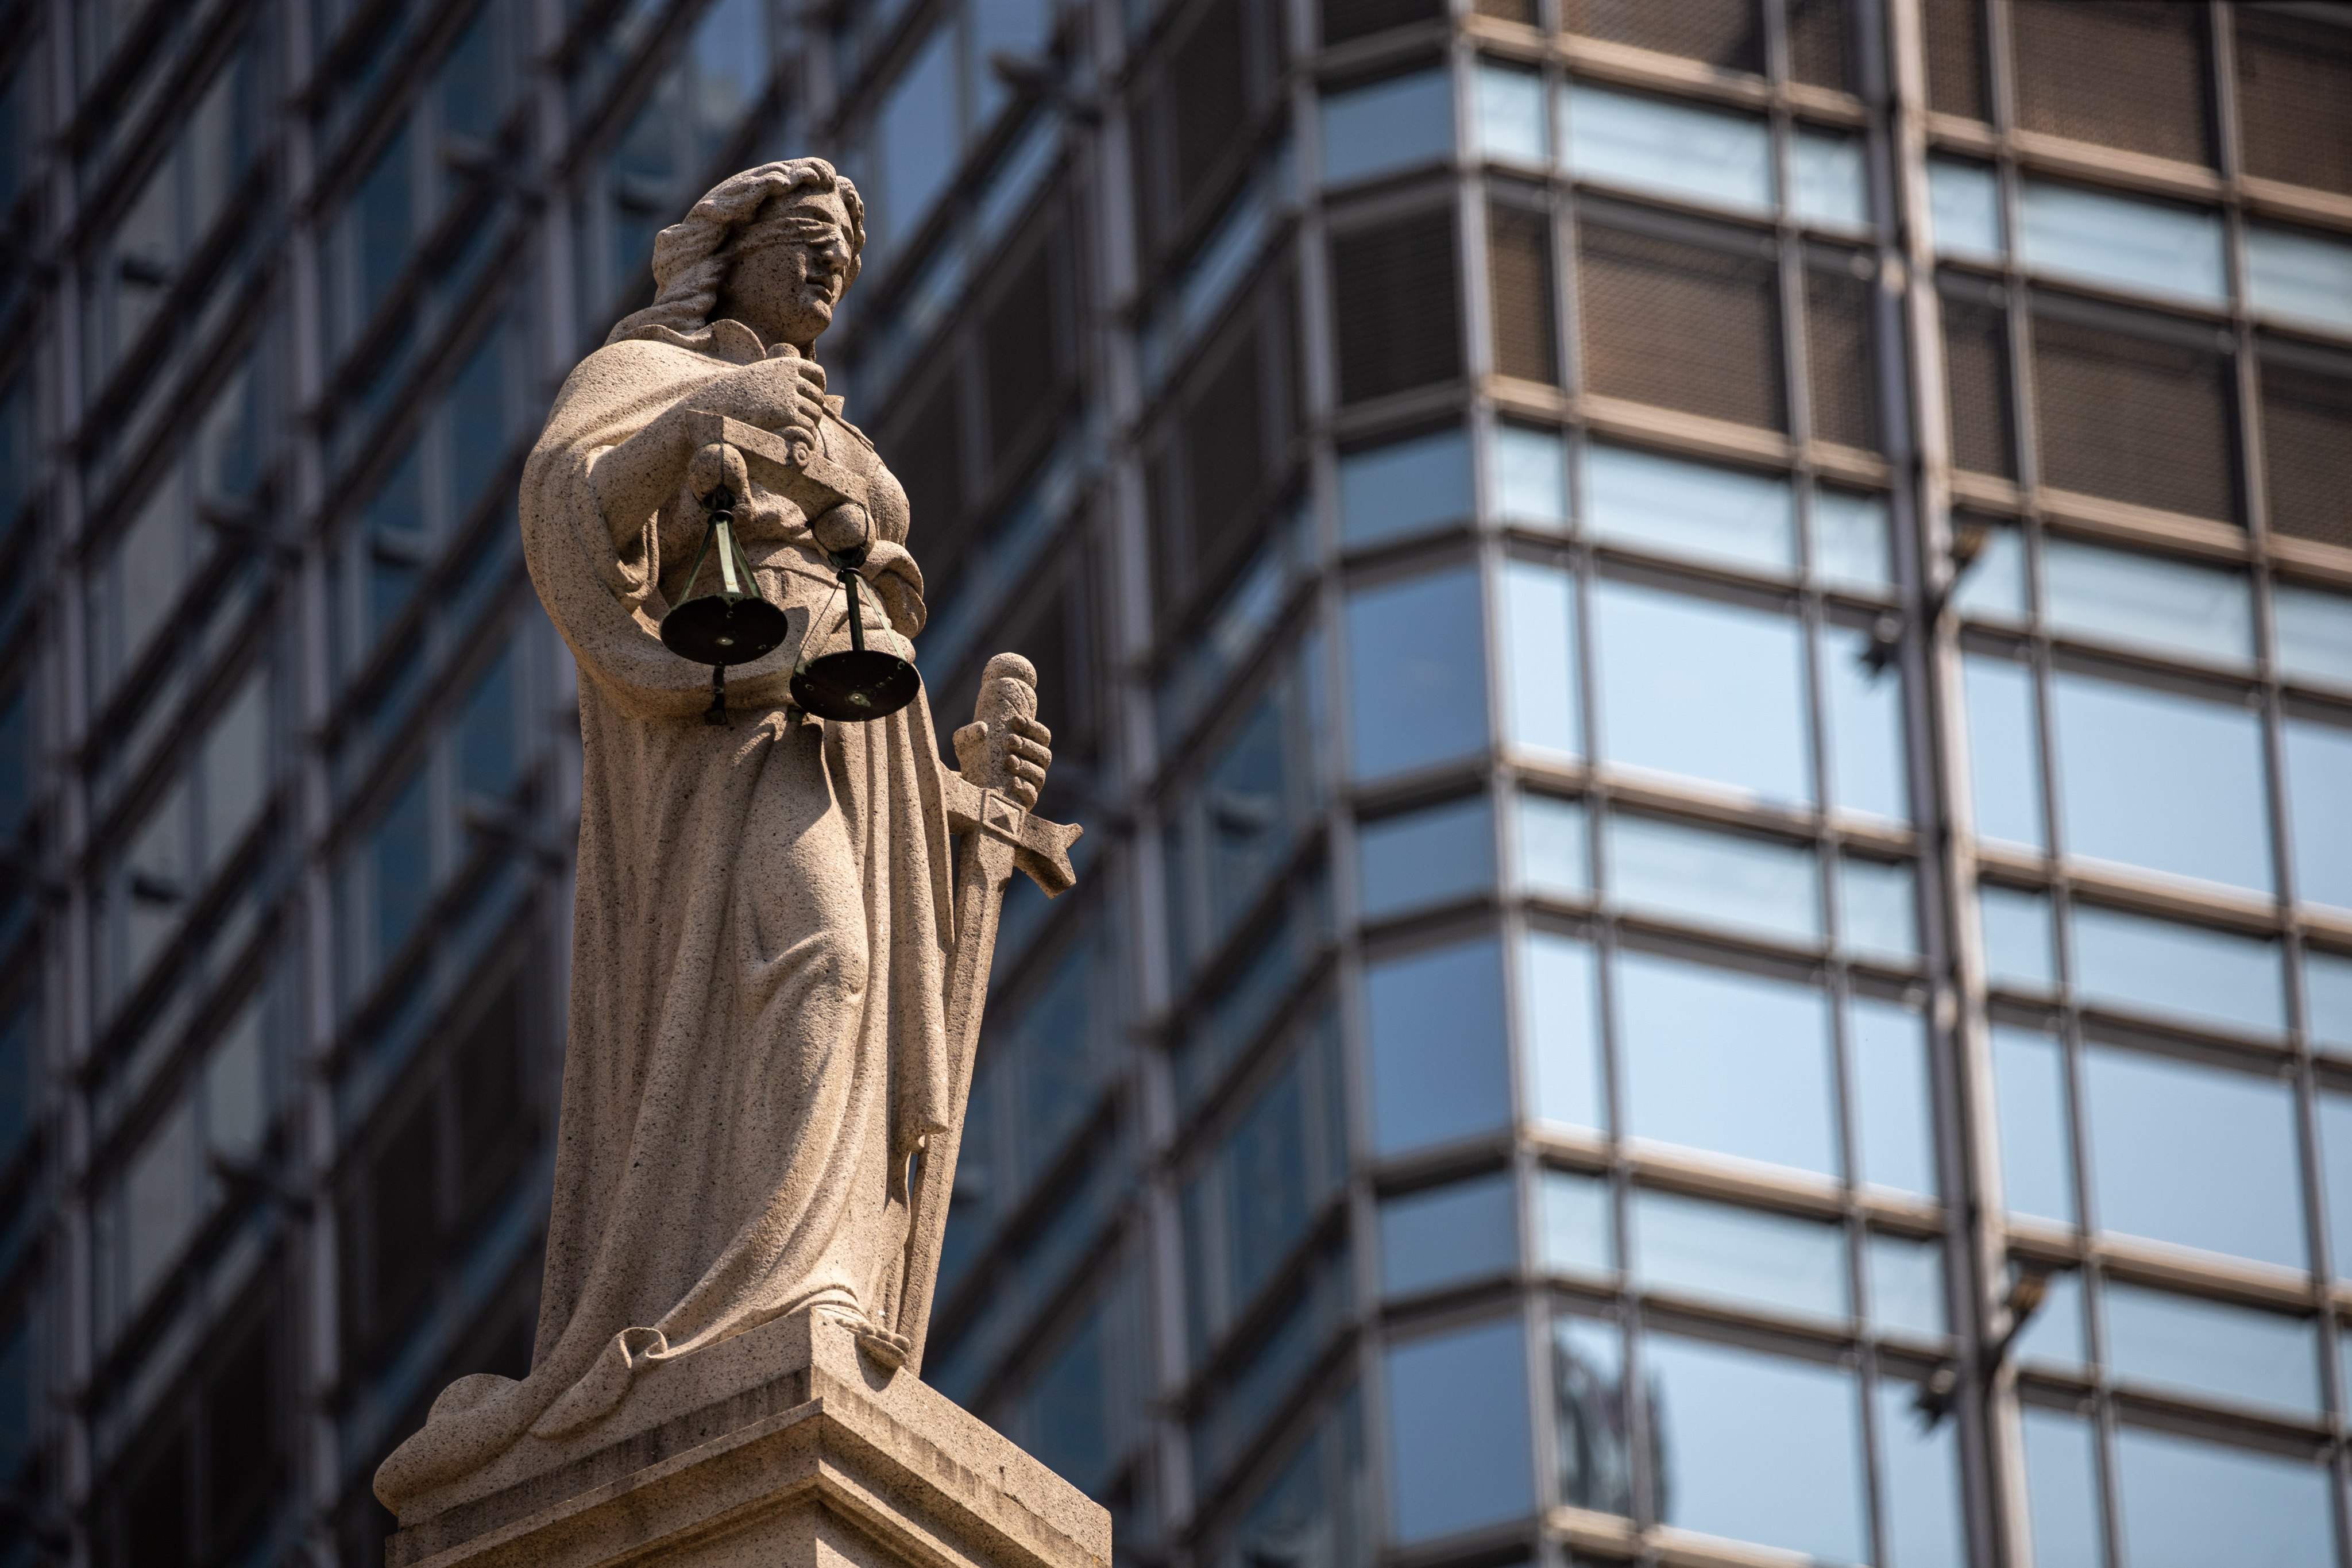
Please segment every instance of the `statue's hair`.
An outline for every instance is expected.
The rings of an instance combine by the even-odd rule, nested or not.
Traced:
[[[607,343],[655,334],[656,328],[689,335],[705,330],[730,268],[741,251],[736,246],[769,200],[798,191],[837,193],[848,216],[849,268],[845,287],[856,277],[865,239],[862,201],[852,183],[824,159],[813,156],[769,163],[730,176],[699,198],[683,222],[661,229],[655,241],[651,268],[657,288],[655,303],[622,320],[607,337]]]

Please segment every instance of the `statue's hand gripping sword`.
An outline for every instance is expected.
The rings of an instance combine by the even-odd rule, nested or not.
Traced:
[[[1034,719],[1037,700],[1034,668],[1016,654],[992,657],[984,669],[973,721],[952,737],[961,772],[940,771],[940,780],[950,828],[961,837],[955,866],[955,934],[946,984],[946,1043],[950,1055],[952,1125],[929,1135],[920,1156],[920,1170],[908,1185],[908,1236],[894,1306],[883,1315],[890,1331],[863,1336],[869,1354],[919,1372],[999,921],[1003,895],[1015,869],[1026,873],[1049,898],[1071,887],[1076,879],[1067,851],[1084,829],[1051,822],[1023,807],[1010,793],[1016,782],[1010,756],[1013,718]]]

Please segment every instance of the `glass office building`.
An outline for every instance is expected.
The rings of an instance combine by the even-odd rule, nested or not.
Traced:
[[[1959,0],[18,0],[0,7],[0,1563],[152,1568],[374,1562],[387,1521],[366,1482],[447,1377],[527,1363],[549,1176],[578,784],[570,667],[521,574],[513,491],[556,378],[647,294],[650,237],[719,175],[769,156],[825,152],[869,200],[866,270],[823,358],[912,495],[931,609],[923,670],[950,725],[994,649],[1034,658],[1058,754],[1044,810],[1088,827],[1077,891],[1010,900],[925,1375],[1114,1509],[1123,1558],[1172,1568],[1856,1563],[1893,1568],[2352,1568],[2352,5]]]

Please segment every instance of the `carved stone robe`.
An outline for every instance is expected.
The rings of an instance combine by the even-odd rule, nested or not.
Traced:
[[[568,378],[523,475],[520,521],[533,583],[578,662],[584,763],[569,1024],[550,1237],[532,1370],[521,1383],[481,1373],[449,1385],[425,1425],[379,1469],[376,1493],[390,1506],[473,1471],[516,1444],[583,1430],[619,1403],[634,1372],[807,1307],[888,1328],[907,1233],[905,1164],[919,1136],[950,1121],[942,977],[952,935],[951,885],[932,722],[924,700],[865,725],[821,722],[785,707],[787,680],[814,622],[821,647],[845,646],[845,600],[796,503],[758,487],[736,518],[762,590],[789,612],[793,635],[766,659],[729,671],[730,729],[705,725],[710,672],[662,647],[656,623],[687,581],[704,522],[684,485],[655,518],[607,519],[593,480],[595,460],[709,380],[762,353],[750,330],[727,320],[689,337],[660,329],[593,353]],[[819,443],[831,459],[867,478],[878,542],[864,570],[885,588],[898,633],[919,629],[919,577],[902,550],[908,511],[899,485],[831,398]],[[868,640],[912,655],[886,627],[866,595]]]

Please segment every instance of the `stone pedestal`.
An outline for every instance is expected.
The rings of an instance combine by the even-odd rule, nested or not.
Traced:
[[[410,1502],[387,1549],[387,1568],[603,1568],[623,1564],[693,1568],[1108,1568],[1111,1531],[1108,1512],[967,1412],[904,1372],[885,1368],[861,1353],[851,1330],[828,1316],[784,1318],[688,1357],[646,1369],[613,1414],[586,1431],[557,1442],[528,1437],[487,1469]]]

